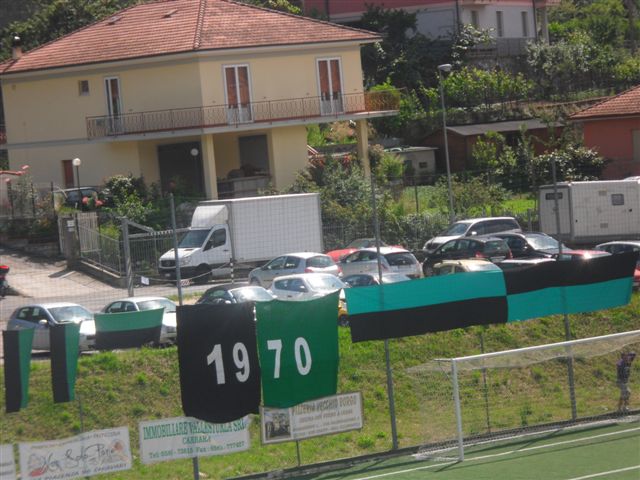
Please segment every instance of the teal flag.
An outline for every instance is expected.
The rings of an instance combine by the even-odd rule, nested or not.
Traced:
[[[164,310],[163,308],[150,310],[118,313],[109,313],[95,314],[96,336],[96,348],[100,350],[126,348],[135,348],[151,344],[159,344]]]
[[[287,408],[309,400],[335,394],[337,387],[338,353],[338,331],[337,326],[338,304],[338,291],[321,298],[305,301],[286,301],[260,302],[256,303],[258,349],[262,375],[263,404],[268,407]]]
[[[32,345],[34,334],[34,329],[30,328],[29,329],[11,330],[4,330],[2,333],[4,349],[4,364],[6,407],[6,413],[16,412],[27,406],[28,400],[28,390],[30,371],[30,366]]]
[[[77,367],[79,352],[79,338],[80,324],[72,323],[65,323],[52,326],[49,328],[50,340],[51,373],[54,403],[58,403],[71,401],[75,399],[75,387]]]

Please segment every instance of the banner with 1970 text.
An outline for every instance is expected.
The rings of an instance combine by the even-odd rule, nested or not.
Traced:
[[[112,428],[88,432],[69,438],[44,442],[20,443],[19,448],[21,479],[54,480],[66,480],[123,470],[131,469],[132,461],[128,427]]]
[[[266,444],[297,440],[359,429],[363,427],[362,399],[361,392],[355,392],[326,397],[302,403],[286,409],[281,409],[261,407],[262,429],[262,442]]]
[[[180,417],[143,422],[139,422],[140,456],[142,462],[146,464],[164,461],[195,457],[227,454],[247,450],[250,445],[249,426],[250,422],[249,415],[228,423],[213,424],[190,417]]]

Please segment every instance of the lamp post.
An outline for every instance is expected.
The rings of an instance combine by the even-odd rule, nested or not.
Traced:
[[[451,224],[454,220],[454,214],[453,199],[451,179],[450,163],[448,147],[446,117],[446,111],[443,86],[442,72],[449,73],[452,68],[452,64],[441,64],[437,68],[441,101],[443,124],[444,145],[445,151],[445,158],[447,174],[449,209],[449,218]]]
[[[78,194],[78,203],[81,209],[82,207],[82,197],[80,187],[79,166],[82,164],[81,159],[76,157],[72,160],[72,164],[75,168],[76,186]]]

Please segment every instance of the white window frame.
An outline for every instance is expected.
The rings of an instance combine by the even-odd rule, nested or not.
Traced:
[[[250,67],[248,63],[243,63],[241,64],[226,64],[222,65],[222,74],[224,86],[224,90],[225,106],[227,114],[227,120],[229,124],[248,123],[252,123],[254,117],[253,110],[252,80]],[[243,67],[247,69],[247,76],[249,100],[249,107],[245,108],[241,107],[239,90],[237,90],[238,106],[237,108],[230,107],[230,103],[228,95],[228,89],[226,71],[229,67],[234,69],[236,84],[236,89],[238,89],[239,84],[238,79],[238,68],[243,68]]]
[[[122,83],[120,80],[119,76],[106,76],[103,81],[105,89],[104,91],[105,95],[107,114],[108,120],[107,131],[112,134],[121,132],[123,129],[123,121],[122,117],[123,113],[122,88]],[[118,105],[119,113],[114,114],[111,101],[111,81],[116,80],[118,87]]]
[[[341,57],[337,56],[331,57],[316,57],[316,74],[317,88],[320,107],[320,114],[324,116],[325,115],[339,114],[344,112],[344,102],[343,98],[344,94],[344,81]],[[339,99],[331,99],[327,101],[322,99],[322,92],[320,78],[320,70],[319,66],[320,62],[325,61],[330,65],[332,60],[337,60],[338,62],[339,74],[341,86]],[[329,68],[328,72],[330,85],[331,85],[331,72]]]

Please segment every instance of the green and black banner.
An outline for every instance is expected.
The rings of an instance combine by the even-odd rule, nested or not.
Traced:
[[[28,390],[32,344],[34,333],[34,329],[22,329],[20,330],[5,330],[2,332],[4,349],[4,369],[6,404],[6,413],[16,412],[27,406],[28,400]]]
[[[256,303],[258,351],[260,360],[262,378],[263,404],[268,407],[287,408],[312,399],[335,395],[337,388],[338,358],[338,330],[337,326],[338,292],[323,297],[307,301],[284,301],[278,300]]]
[[[51,326],[49,330],[50,342],[51,374],[54,402],[59,403],[71,401],[75,399],[75,385],[78,359],[79,355],[79,335],[80,325],[75,323],[65,323]]]
[[[132,312],[100,314],[95,314],[96,336],[96,349],[103,350],[133,348],[159,343],[164,309],[160,309]]]
[[[432,277],[403,283],[345,289],[353,342],[389,339],[479,325],[506,323],[556,314],[571,314],[605,309],[627,304],[631,297],[634,268],[638,258],[638,251],[583,260],[556,261],[505,271],[472,272],[461,274]]]

